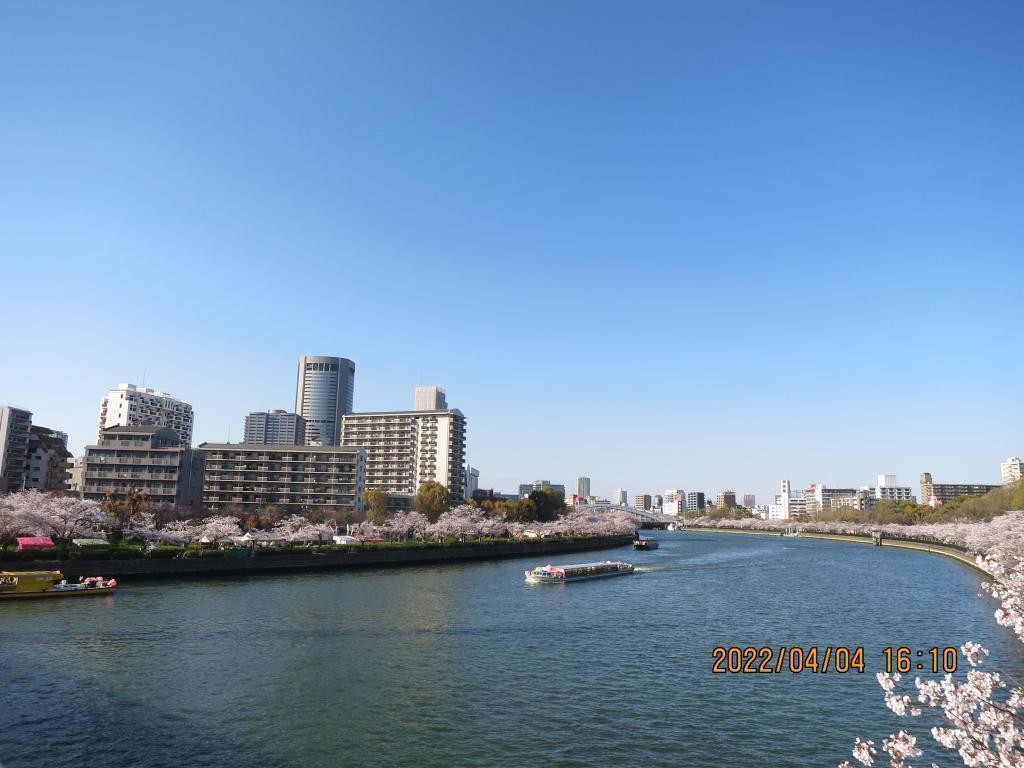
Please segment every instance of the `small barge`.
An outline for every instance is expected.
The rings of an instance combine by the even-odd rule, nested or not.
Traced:
[[[84,577],[77,582],[68,583],[60,571],[37,571],[13,572],[1,571],[0,576],[0,600],[52,597],[81,596],[111,594],[117,585],[116,579],[105,579],[101,577]]]
[[[653,550],[658,548],[659,544],[657,540],[649,538],[642,538],[638,531],[633,542],[633,546],[635,550]]]
[[[618,561],[604,561],[600,562],[558,566],[552,565],[538,566],[531,570],[525,572],[526,583],[564,583],[612,576],[633,574],[634,566],[629,563]]]

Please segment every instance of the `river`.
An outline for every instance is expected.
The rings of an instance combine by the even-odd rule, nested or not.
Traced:
[[[568,557],[573,561],[613,558],[636,562],[638,574],[560,586],[523,584],[522,571],[536,563],[529,559],[323,574],[124,583],[113,596],[0,604],[0,762],[6,768],[82,768],[407,766],[421,768],[464,766],[833,766],[847,757],[854,736],[880,740],[903,725],[926,737],[927,729],[887,712],[873,673],[882,669],[881,647],[907,645],[917,650],[978,640],[992,651],[991,666],[1022,676],[1023,648],[991,618],[995,603],[980,593],[981,575],[948,559],[923,553],[819,540],[690,532],[655,532],[660,549],[635,553],[628,547]],[[716,645],[864,646],[867,673],[711,674],[711,649]],[[941,751],[925,757],[954,765]]]

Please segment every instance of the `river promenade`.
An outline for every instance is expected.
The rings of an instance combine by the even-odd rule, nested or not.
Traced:
[[[452,563],[579,552],[623,546],[633,541],[631,535],[612,535],[560,540],[528,540],[503,543],[425,544],[421,547],[405,545],[392,548],[385,546],[366,547],[337,552],[258,555],[246,557],[194,557],[165,559],[151,558],[72,560],[46,560],[0,563],[0,570],[17,571],[58,570],[72,578],[101,574],[107,577],[149,578],[348,570],[352,569]]]
[[[884,547],[906,549],[938,554],[953,559],[982,573],[986,573],[977,563],[972,554],[960,548],[923,541],[882,538],[880,546]],[[871,537],[846,534],[814,533],[800,533],[798,538],[809,538],[870,545],[876,544]],[[763,531],[710,527],[686,527],[683,531],[696,531],[710,533],[722,533],[780,537],[782,533],[775,531]]]

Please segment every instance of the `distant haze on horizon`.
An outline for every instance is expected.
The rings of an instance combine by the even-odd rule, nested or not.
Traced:
[[[1022,313],[1024,286],[1024,6],[1004,1],[984,5],[763,3],[622,5],[339,2],[150,6],[114,2],[103,6],[11,4],[0,8],[0,84],[6,104],[0,131],[0,238],[5,288],[0,311],[8,342],[0,361],[0,403],[28,408],[35,423],[67,431],[75,453],[95,439],[100,398],[122,381],[149,385],[193,404],[196,443],[240,439],[246,412],[293,406],[297,358],[308,353],[354,359],[356,411],[412,408],[414,387],[437,383],[468,419],[468,461],[481,471],[481,486],[507,492],[538,478],[573,486],[578,475],[591,476],[594,494],[733,489],[767,504],[781,479],[858,487],[887,472],[917,490],[919,473],[930,470],[937,482],[999,482],[999,461],[1024,453]]]

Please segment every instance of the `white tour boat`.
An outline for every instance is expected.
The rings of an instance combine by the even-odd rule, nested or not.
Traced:
[[[563,583],[612,576],[632,574],[635,567],[629,563],[618,561],[604,561],[600,562],[555,566],[557,565],[538,566],[529,571],[525,571],[525,578],[527,583]]]

